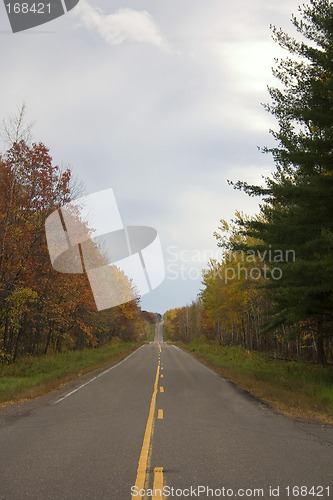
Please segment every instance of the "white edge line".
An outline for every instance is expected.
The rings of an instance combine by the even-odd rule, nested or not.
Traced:
[[[126,361],[143,347],[145,346],[143,345],[132,353],[124,359],[117,364],[113,366],[102,372],[86,382],[70,392],[53,403],[51,404],[55,405],[61,402],[75,393],[84,387],[92,382],[110,371],[115,368],[119,366]]]
[[[182,352],[185,352],[181,350],[178,346],[174,345],[171,346],[178,350]]]

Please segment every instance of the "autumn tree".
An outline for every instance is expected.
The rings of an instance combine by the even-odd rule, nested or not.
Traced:
[[[214,233],[218,245],[222,250],[222,261],[210,260],[207,268],[203,270],[203,282],[204,287],[200,294],[207,313],[215,323],[216,336],[220,343],[240,344],[245,348],[255,349],[261,346],[262,340],[259,334],[259,328],[262,318],[263,300],[263,294],[260,289],[265,279],[266,268],[259,255],[247,249],[248,245],[256,240],[240,234],[236,224],[229,224],[221,219],[219,229]],[[236,212],[236,218],[248,218],[239,212]]]
[[[54,164],[48,150],[43,143],[29,143],[22,139],[23,119],[21,115],[13,123],[15,129],[12,136],[8,128],[8,138],[14,140],[9,149],[0,156],[0,360],[15,360],[19,356],[25,354],[45,354],[51,351],[57,351],[102,345],[115,336],[129,340],[144,339],[147,335],[148,328],[137,301],[133,300],[122,305],[100,313],[97,312],[92,291],[86,274],[69,274],[57,272],[51,265],[45,234],[45,220],[52,212],[73,199],[73,191],[71,183],[71,173],[69,169],[62,170]],[[131,286],[126,279],[126,289]]]
[[[46,245],[44,227],[45,219],[50,212],[70,199],[70,170],[62,171],[54,165],[47,149],[42,143],[29,145],[24,140],[13,144],[6,154],[0,157],[0,247],[0,319],[3,326],[3,349],[15,359],[22,343],[26,352],[34,353],[37,341],[45,331],[51,331],[47,318],[53,308],[51,324],[55,325],[57,302],[59,309],[58,314],[64,327],[67,323],[66,318],[75,318],[75,309],[78,303],[73,304],[69,295],[78,297],[83,300],[82,293],[75,286],[72,279],[66,288],[66,277],[61,276],[50,268],[50,263]],[[66,290],[70,291],[66,297]]]
[[[210,338],[214,338],[214,323],[208,315],[203,303],[200,297],[199,297],[188,306],[168,310],[164,315],[164,331],[166,338],[173,340],[180,340],[187,343],[203,336]]]

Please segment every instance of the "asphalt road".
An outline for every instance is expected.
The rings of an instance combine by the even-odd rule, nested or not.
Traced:
[[[75,387],[65,388],[35,402],[0,409],[0,498],[8,500],[32,499],[37,500],[121,500],[140,499],[139,490],[148,489],[148,498],[156,498],[149,489],[165,487],[165,498],[329,498],[333,498],[333,427],[312,422],[301,422],[281,416],[241,391],[178,348],[166,345],[162,340],[162,326],[156,328],[155,341],[140,348],[125,360],[109,370],[99,373],[96,379],[91,374],[84,384],[79,380]]]

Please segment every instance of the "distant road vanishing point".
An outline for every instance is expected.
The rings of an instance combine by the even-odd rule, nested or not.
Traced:
[[[141,347],[117,365],[89,377],[83,384],[79,379],[74,387],[68,387],[35,401],[13,405],[0,409],[0,433],[1,465],[0,498],[8,500],[124,500],[150,498],[161,498],[159,492],[164,490],[164,498],[302,498],[329,498],[333,496],[332,475],[333,451],[333,426],[290,419],[275,412],[249,396],[178,348],[163,342],[163,323],[156,324],[155,341]]]

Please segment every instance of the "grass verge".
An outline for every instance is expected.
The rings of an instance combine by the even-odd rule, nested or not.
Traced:
[[[149,336],[149,341],[152,342],[154,341],[155,333],[155,329],[156,325],[154,324],[150,324],[149,327],[150,331]]]
[[[8,403],[21,401],[38,397],[58,388],[65,383],[73,380],[79,376],[90,372],[97,369],[112,365],[119,361],[135,350],[141,343],[125,342],[115,338],[111,343],[106,346],[96,349],[89,348],[79,351],[74,351],[38,357],[27,357],[18,359],[16,363],[8,365],[0,365],[0,405],[3,406]]]
[[[327,423],[333,423],[333,368],[310,364],[300,361],[284,361],[273,359],[269,359],[262,353],[248,351],[238,346],[224,347],[217,342],[201,338],[186,345],[182,344],[178,346],[191,353],[199,360],[234,383],[240,388],[249,392],[280,412],[291,417],[302,418],[318,419]]]

